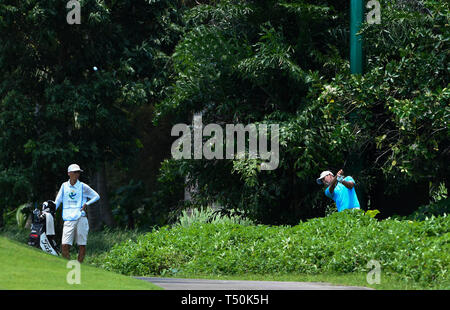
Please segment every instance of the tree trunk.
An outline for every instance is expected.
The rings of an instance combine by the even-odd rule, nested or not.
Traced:
[[[98,192],[100,196],[99,206],[101,221],[102,222],[109,227],[114,227],[115,224],[110,206],[109,201],[107,189],[107,185],[106,172],[105,163],[102,163],[99,169],[96,174],[96,179]]]

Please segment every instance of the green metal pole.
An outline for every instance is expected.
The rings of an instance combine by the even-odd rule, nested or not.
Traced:
[[[359,31],[364,18],[364,0],[351,0],[350,15],[351,15],[350,20],[350,68],[351,74],[363,74],[364,67],[363,44],[363,39],[360,35],[356,35]]]

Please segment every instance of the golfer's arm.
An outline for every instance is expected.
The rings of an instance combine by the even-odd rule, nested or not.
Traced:
[[[333,178],[335,179],[333,179],[329,188],[329,191],[332,195],[333,193],[335,188],[338,182],[337,181],[337,177],[337,176]]]
[[[352,189],[354,187],[354,183],[349,181],[342,181],[341,183],[349,189]]]

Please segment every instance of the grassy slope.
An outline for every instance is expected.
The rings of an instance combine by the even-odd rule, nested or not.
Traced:
[[[39,250],[2,237],[0,237],[0,265],[2,266],[0,274],[0,289],[41,290],[69,290],[73,289],[88,290],[144,290],[161,289],[150,283],[97,268],[84,264],[81,265],[81,284],[67,284],[67,275],[72,269],[67,268],[67,260],[47,254]]]

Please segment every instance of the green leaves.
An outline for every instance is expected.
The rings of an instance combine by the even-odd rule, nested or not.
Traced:
[[[61,174],[70,162],[77,162],[93,175],[98,164],[106,161],[124,167],[129,167],[143,143],[138,143],[136,125],[132,122],[138,114],[137,109],[145,105],[150,105],[162,95],[165,84],[171,73],[168,54],[172,51],[179,37],[183,5],[177,1],[137,1],[123,0],[111,1],[87,0],[81,2],[81,25],[69,26],[66,20],[66,1],[51,0],[47,1],[25,0],[21,1],[10,1],[13,5],[0,4],[0,27],[2,35],[0,46],[0,171],[5,178],[2,189],[3,196],[0,208],[4,208],[6,201],[18,199],[15,203],[48,199],[54,196],[55,188],[61,179]],[[17,197],[11,187],[16,180],[15,173],[20,173],[28,186],[23,192],[21,197]]]
[[[373,218],[378,214],[381,212],[378,210],[368,210],[364,213],[367,215],[372,218]]]
[[[299,66],[293,62],[292,58],[293,48],[285,43],[285,40],[280,32],[275,30],[270,23],[261,26],[260,41],[253,46],[255,50],[255,54],[251,57],[245,59],[240,62],[237,67],[242,74],[244,78],[250,78],[258,85],[264,85],[271,81],[271,77],[274,71],[280,71],[281,74],[285,74],[291,78],[293,82],[302,82],[305,74]]]
[[[195,204],[214,200],[230,208],[239,208],[251,210],[256,219],[267,222],[290,221],[295,222],[302,213],[322,212],[319,194],[310,186],[321,166],[342,161],[341,149],[347,149],[352,138],[350,134],[352,128],[342,120],[338,127],[332,120],[324,122],[321,116],[321,102],[317,101],[315,95],[324,82],[324,75],[329,75],[330,62],[335,66],[340,58],[335,38],[328,35],[329,30],[340,26],[348,20],[342,16],[335,16],[332,23],[331,12],[336,13],[330,6],[297,1],[293,3],[281,3],[274,1],[222,1],[212,4],[198,5],[187,11],[184,17],[187,24],[183,38],[176,47],[172,57],[175,72],[174,81],[167,89],[167,97],[156,105],[157,120],[170,115],[172,122],[190,123],[189,117],[195,112],[203,111],[204,122],[226,124],[241,123],[245,124],[262,122],[280,124],[280,165],[274,172],[260,171],[258,160],[226,161],[201,161],[179,164],[187,167],[186,173],[197,182],[200,189],[193,197]],[[318,46],[326,46],[325,50]],[[334,60],[330,61],[330,54]]]
[[[95,167],[97,161],[119,162],[122,167],[130,167],[138,151],[146,157],[148,127],[137,128],[135,121],[146,106],[151,107],[144,116],[162,124],[189,123],[193,112],[204,111],[204,123],[280,123],[280,164],[274,172],[260,171],[258,161],[203,161],[163,162],[161,172],[163,189],[157,190],[149,201],[152,208],[173,208],[182,204],[184,179],[188,174],[200,188],[193,201],[201,206],[215,200],[231,208],[251,209],[254,217],[264,223],[296,223],[298,219],[323,215],[328,202],[314,182],[320,170],[337,168],[346,162],[352,175],[367,187],[367,201],[377,196],[376,183],[385,177],[390,179],[389,187],[394,190],[413,181],[440,183],[449,175],[448,160],[450,109],[448,105],[450,98],[448,71],[449,4],[444,1],[426,1],[417,7],[408,7],[392,1],[382,0],[382,24],[363,26],[367,58],[367,73],[363,76],[350,76],[348,60],[348,1],[274,0],[249,1],[227,0],[199,4],[191,1],[83,1],[81,27],[68,27],[63,12],[67,12],[64,2],[27,0],[0,4],[0,29],[5,35],[0,43],[0,172],[6,176],[3,183],[6,194],[10,193],[18,172],[22,173],[28,187],[26,196],[53,195],[54,188],[43,189],[43,184],[54,184],[66,161],[76,159]],[[47,171],[48,179],[43,180],[36,177],[37,166]],[[168,132],[162,130],[154,135],[163,136]],[[381,209],[388,206],[372,206]]]
[[[200,220],[186,225],[177,225],[171,228],[165,227],[147,234],[134,243],[130,241],[116,246],[106,256],[101,264],[104,268],[130,275],[161,275],[175,268],[179,273],[221,275],[227,275],[248,273],[263,274],[296,273],[313,274],[327,272],[349,273],[354,272],[366,272],[367,262],[374,259],[380,262],[383,274],[395,274],[409,280],[436,285],[444,283],[448,278],[449,258],[445,251],[448,241],[450,224],[448,216],[431,218],[421,222],[402,221],[390,219],[379,221],[361,211],[346,210],[323,218],[318,218],[290,227],[285,226],[241,225],[226,221],[210,224]]]
[[[31,204],[30,206],[29,202],[18,207],[15,211],[16,214],[15,214],[17,226],[22,229],[26,228],[25,227],[26,222],[28,215],[27,217],[26,209],[29,208],[31,209]]]

